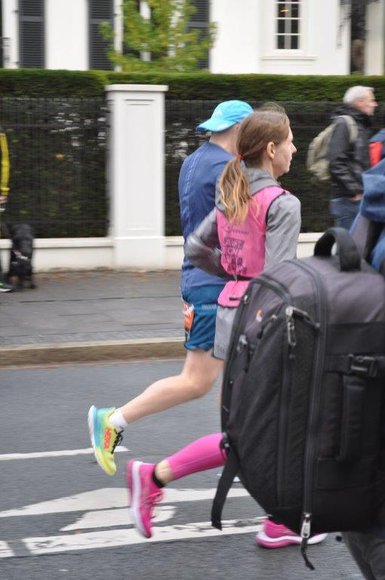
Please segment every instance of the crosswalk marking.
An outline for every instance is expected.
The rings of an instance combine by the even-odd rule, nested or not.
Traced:
[[[23,453],[1,454],[0,457],[0,461],[19,460],[29,459],[46,458],[54,458],[67,456],[71,456],[93,454],[93,448],[91,447],[83,449],[63,450],[55,451],[37,452]],[[114,452],[126,452],[130,450],[123,446],[117,446]]]
[[[130,515],[128,507],[127,505],[125,508],[121,508],[87,512],[79,517],[74,523],[61,528],[60,531],[69,531],[86,529],[89,530],[97,528],[108,528],[120,526],[127,526],[127,524],[130,520]],[[169,520],[174,516],[176,511],[175,506],[165,505],[158,505],[152,520],[154,524],[168,520]]]
[[[33,504],[10,510],[0,512],[0,518],[72,512],[85,512],[127,507],[128,501],[126,488],[102,488],[99,489],[74,495]],[[213,500],[216,489],[176,489],[168,486],[165,494],[165,498],[162,504],[208,500]],[[235,487],[230,490],[228,497],[244,497],[248,496],[247,491],[242,487]]]
[[[223,531],[213,528],[209,522],[198,522],[185,525],[157,527],[153,529],[154,535],[150,540],[143,538],[135,529],[124,529],[92,532],[77,534],[25,538],[23,541],[31,555],[37,556],[70,551],[114,547],[145,543],[156,543],[164,541],[170,541],[213,537],[221,535],[256,533],[261,525],[261,518],[256,518],[252,520],[230,520],[223,522]],[[3,556],[0,552],[0,557],[8,557]]]
[[[29,505],[16,509],[0,512],[0,518],[23,517],[74,512],[74,519],[58,530],[59,534],[47,536],[29,537],[0,542],[0,559],[16,557],[21,554],[25,555],[26,550],[30,556],[38,556],[63,552],[133,545],[150,541],[141,536],[130,522],[126,488],[104,488]],[[259,517],[244,519],[223,521],[223,531],[215,530],[209,522],[194,522],[183,525],[166,525],[175,515],[177,511],[176,504],[183,502],[194,502],[210,500],[214,497],[215,489],[187,489],[167,488],[163,501],[157,507],[153,521],[154,535],[150,542],[173,541],[233,534],[255,533],[259,528],[263,519]],[[229,498],[243,498],[249,496],[243,487],[233,487],[229,492]]]
[[[69,522],[67,515],[61,526],[57,527],[54,534],[46,536],[28,537],[0,541],[0,560],[24,556],[40,556],[64,552],[133,545],[148,542],[172,541],[235,534],[256,533],[263,518],[244,519],[223,521],[223,532],[212,527],[210,522],[194,522],[183,525],[171,523],[178,510],[177,503],[212,501],[216,489],[176,488],[171,486],[167,488],[162,502],[158,505],[153,518],[154,534],[150,541],[139,534],[130,520],[127,491],[126,487],[107,487],[67,496],[47,500],[0,512],[0,519],[11,518],[64,514],[73,514]],[[11,461],[20,460],[71,457],[81,455],[93,455],[93,448],[88,448],[26,453],[0,454],[0,461]],[[241,485],[234,485],[229,492],[229,498],[244,498],[249,496],[247,492]],[[122,452],[129,451],[126,447],[120,446],[115,451]]]
[[[10,548],[8,543],[4,541],[0,541],[0,558],[5,558],[14,557],[15,555],[12,549]]]

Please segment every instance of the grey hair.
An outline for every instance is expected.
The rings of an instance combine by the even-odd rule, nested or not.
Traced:
[[[364,99],[368,94],[368,92],[374,92],[374,89],[372,87],[362,86],[353,86],[348,89],[345,93],[343,98],[343,102],[348,105],[353,105],[355,101]]]

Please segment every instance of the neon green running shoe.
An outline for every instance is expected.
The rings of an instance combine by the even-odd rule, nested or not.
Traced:
[[[116,446],[120,443],[123,438],[121,432],[115,429],[108,421],[110,415],[114,412],[115,408],[98,408],[91,406],[88,413],[88,424],[91,441],[94,451],[95,457],[100,467],[104,470],[107,475],[113,476],[116,472],[116,466],[114,458],[114,453]]]

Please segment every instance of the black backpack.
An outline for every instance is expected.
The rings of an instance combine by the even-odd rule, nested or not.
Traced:
[[[223,380],[222,415],[223,444],[229,454],[217,491],[212,510],[212,524],[221,530],[221,513],[227,493],[236,474],[252,497],[274,518],[302,536],[302,552],[308,566],[312,567],[306,556],[307,539],[314,533],[363,529],[378,521],[385,522],[381,509],[385,496],[385,279],[362,259],[350,234],[341,228],[331,228],[318,240],[313,257],[282,262],[251,281],[236,314]],[[336,241],[338,254],[331,256],[331,250]]]

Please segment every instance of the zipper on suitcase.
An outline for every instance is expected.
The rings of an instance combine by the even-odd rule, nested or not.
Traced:
[[[284,375],[282,391],[281,408],[284,411],[288,408],[291,392],[291,388],[293,380],[293,366],[295,362],[295,348],[297,344],[296,325],[295,320],[300,319],[306,324],[310,325],[314,330],[318,330],[319,326],[311,317],[308,313],[289,304],[285,309],[287,332],[287,349],[284,354],[284,367],[286,371]],[[283,505],[285,501],[284,494],[285,487],[285,459],[287,456],[286,446],[288,442],[287,431],[287,421],[283,419],[288,414],[280,411],[280,419],[281,441],[279,445],[279,462],[278,460],[279,471],[277,479],[277,487],[278,501]]]
[[[318,415],[315,410],[319,408],[320,391],[322,375],[321,370],[325,359],[326,339],[326,304],[324,288],[321,278],[316,271],[299,261],[297,265],[307,272],[312,277],[316,291],[318,316],[319,321],[318,326],[320,330],[319,338],[315,354],[315,367],[311,386],[312,400],[312,404],[309,410],[309,418],[308,423],[309,427],[307,441],[305,451],[304,484],[303,512],[301,530],[301,552],[306,564],[310,569],[314,569],[306,554],[308,541],[311,534],[312,514],[312,508],[311,491],[313,486],[314,474],[315,436],[314,429]]]
[[[260,276],[259,281],[266,286],[279,295],[286,304],[285,312],[286,320],[287,342],[286,340],[287,350],[283,353],[284,373],[280,395],[279,406],[281,411],[287,407],[292,379],[292,373],[294,361],[293,352],[296,342],[294,321],[293,316],[294,308],[292,305],[292,297],[281,284],[265,276]],[[277,494],[278,502],[282,504],[284,500],[284,485],[285,479],[284,475],[286,464],[287,424],[286,413],[280,412],[279,414],[277,462]]]

